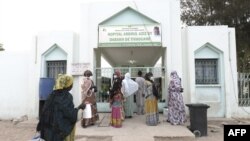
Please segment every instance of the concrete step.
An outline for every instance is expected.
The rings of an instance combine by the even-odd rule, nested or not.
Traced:
[[[170,136],[166,137],[154,137],[154,141],[195,141],[195,137],[193,136],[191,136],[193,137],[189,136],[184,137],[186,136],[173,137]]]
[[[184,125],[172,125],[163,121],[165,120],[163,115],[161,113],[160,118],[160,123],[156,126],[147,126],[145,122],[145,115],[137,115],[135,114],[132,119],[127,119],[122,123],[122,127],[120,128],[114,128],[108,125],[109,126],[99,126],[102,121],[107,120],[107,121],[110,119],[103,119],[104,116],[109,117],[106,115],[111,113],[105,113],[99,115],[101,120],[97,122],[94,126],[90,126],[86,128],[82,128],[80,125],[80,122],[77,122],[76,128],[76,135],[81,136],[83,137],[75,140],[78,141],[184,141],[182,140],[189,141],[195,141],[195,137],[193,133]]]
[[[150,136],[114,136],[112,141],[154,141],[154,138]]]
[[[112,137],[110,136],[86,136],[76,135],[75,141],[112,141]]]
[[[186,141],[195,141],[195,137],[168,137],[170,136],[166,137],[161,137],[157,136],[157,137],[148,136],[144,135],[146,136],[112,136],[114,137],[108,136],[84,136],[79,138],[79,137],[74,140],[77,141],[181,141],[185,140]]]

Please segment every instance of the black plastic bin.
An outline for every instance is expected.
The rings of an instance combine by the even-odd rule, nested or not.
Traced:
[[[195,134],[195,136],[201,137],[199,136],[207,136],[207,109],[211,106],[209,106],[205,104],[199,103],[194,103],[192,104],[187,104],[185,105],[189,108],[190,120],[190,125],[189,129]]]

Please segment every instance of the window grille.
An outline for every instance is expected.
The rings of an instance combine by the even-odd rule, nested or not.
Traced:
[[[50,78],[57,78],[58,74],[65,74],[66,72],[66,68],[67,64],[66,61],[48,61],[46,62],[47,68],[47,77]]]
[[[144,76],[148,71],[152,72],[155,79],[155,82],[157,86],[160,97],[158,100],[163,103],[163,99],[162,92],[165,87],[162,87],[162,81],[164,81],[165,71],[162,71],[166,69],[165,68],[159,67],[118,67],[116,68],[97,68],[95,69],[96,79],[96,84],[98,91],[96,94],[96,98],[97,102],[108,102],[109,98],[109,88],[113,87],[112,86],[112,81],[113,73],[118,69],[122,72],[120,73],[124,76],[128,71],[131,75],[131,78],[134,79],[137,77],[137,74],[140,69],[143,73]]]
[[[218,84],[218,59],[195,59],[195,70],[196,84]]]
[[[250,104],[250,95],[249,91],[250,87],[250,73],[238,73],[238,96],[239,102],[238,100],[238,105],[244,107],[244,106],[248,106],[249,108]]]

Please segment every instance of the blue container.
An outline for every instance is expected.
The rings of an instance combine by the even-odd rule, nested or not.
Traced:
[[[52,93],[55,82],[54,78],[40,78],[39,85],[39,100],[47,100],[47,99],[49,95],[50,94]]]

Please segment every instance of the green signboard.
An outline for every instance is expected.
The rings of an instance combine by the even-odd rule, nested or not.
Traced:
[[[101,47],[144,47],[151,46],[149,47],[156,46],[161,46],[161,28],[159,24],[156,24],[152,25],[139,25],[119,26],[99,26],[99,35],[98,46]]]

